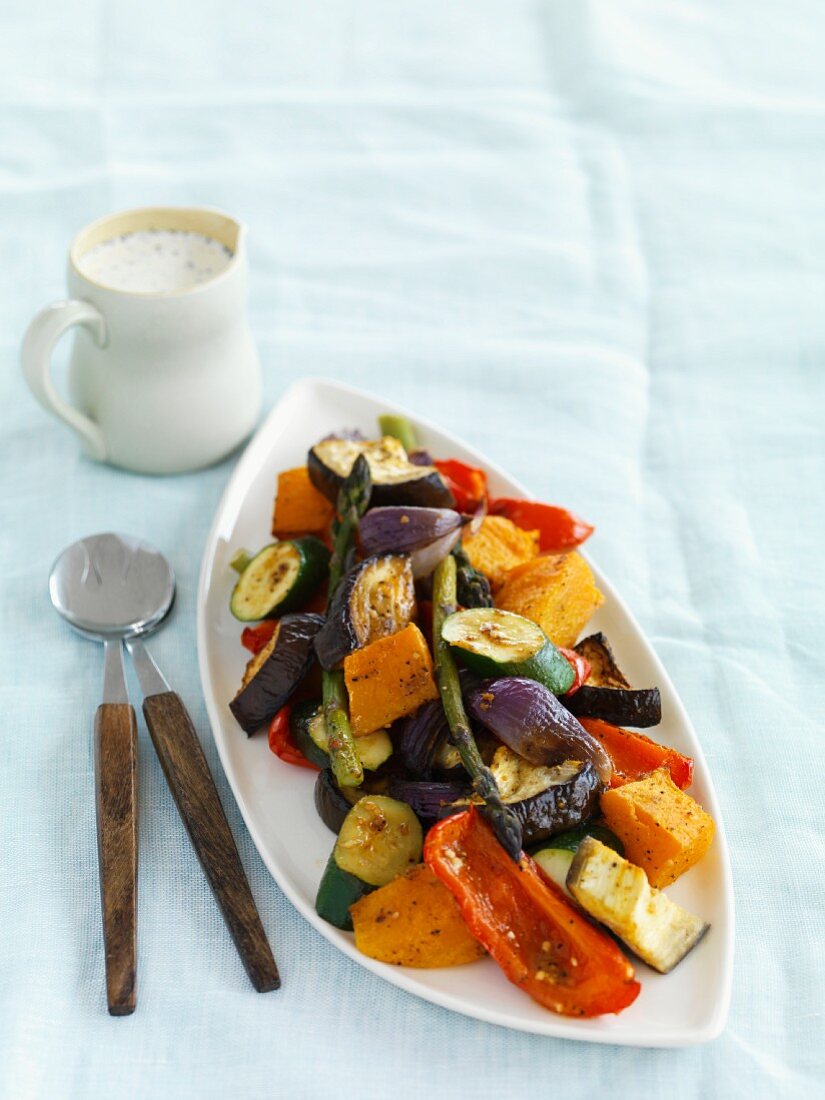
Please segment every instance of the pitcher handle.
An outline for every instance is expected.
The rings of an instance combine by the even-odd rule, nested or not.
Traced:
[[[86,453],[95,460],[106,461],[107,449],[102,432],[96,423],[58,395],[51,378],[50,369],[53,349],[64,332],[76,325],[83,325],[89,330],[97,345],[103,348],[107,338],[105,318],[91,303],[80,300],[66,300],[49,305],[34,317],[26,331],[21,350],[21,361],[25,378],[34,396],[42,406],[69,426],[79,437]]]

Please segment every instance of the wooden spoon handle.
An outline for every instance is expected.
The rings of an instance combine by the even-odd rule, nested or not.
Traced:
[[[167,780],[196,852],[254,988],[260,993],[280,987],[279,974],[268,942],[232,835],[200,742],[184,705],[177,693],[169,691],[144,697],[143,710],[147,724]]]
[[[104,703],[97,709],[94,725],[97,827],[108,1012],[114,1016],[130,1015],[136,1008],[137,848],[137,728],[134,710],[128,703]]]

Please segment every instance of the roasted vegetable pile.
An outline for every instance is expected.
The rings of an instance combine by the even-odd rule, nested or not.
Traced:
[[[692,760],[641,732],[661,722],[662,704],[657,687],[630,685],[602,634],[579,638],[603,599],[588,564],[576,550],[594,528],[565,509],[538,502],[491,498],[484,472],[452,458],[436,459],[419,448],[413,425],[397,416],[386,416],[377,440],[346,431],[313,444],[303,465],[278,474],[271,537],[255,554],[239,548],[231,562],[238,575],[229,603],[251,658],[230,709],[247,735],[268,727],[270,749],[285,765],[316,771],[314,798],[319,817],[336,837],[315,903],[322,918],[354,935],[359,951],[383,962],[414,967],[456,967],[489,953],[511,981],[552,1012],[584,1017],[620,1012],[634,1001],[641,988],[628,953],[666,974],[699,942],[709,926],[661,892],[702,858],[713,839],[713,821],[686,791],[692,780]]]

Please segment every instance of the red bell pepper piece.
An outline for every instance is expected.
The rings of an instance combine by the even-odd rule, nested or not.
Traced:
[[[455,497],[457,510],[466,513],[474,513],[480,504],[486,502],[488,493],[486,473],[482,470],[468,465],[458,460],[449,459],[435,461],[434,465]]]
[[[660,744],[643,735],[597,719],[579,718],[580,722],[588,732],[602,743],[613,764],[611,787],[617,787],[642,778],[661,767],[667,767],[674,784],[683,790],[691,785],[693,774],[693,760],[671,748]]]
[[[566,657],[573,668],[575,677],[573,683],[565,695],[571,695],[580,689],[590,676],[591,670],[591,664],[586,658],[572,649],[559,647],[559,651]]]
[[[513,862],[497,840],[491,828],[474,808],[443,820],[428,832],[424,848],[424,860],[454,895],[469,930],[501,967],[508,979],[545,1007],[562,1015],[587,1017],[620,1012],[635,1000],[640,988],[631,965],[608,935],[600,931],[565,899],[561,891],[544,877],[532,859],[523,853],[519,865]]]
[[[594,531],[595,527],[564,508],[539,502],[506,498],[490,499],[489,506],[490,514],[501,515],[509,519],[517,526],[525,530],[538,530],[540,535],[540,551],[547,553],[562,553],[570,551],[581,545]]]
[[[275,620],[266,620],[253,627],[246,627],[241,634],[241,644],[254,655],[260,652],[268,643],[271,639],[277,624]]]
[[[270,750],[286,763],[319,771],[320,769],[305,757],[293,740],[290,727],[291,705],[286,703],[275,715],[270,724],[268,738]]]

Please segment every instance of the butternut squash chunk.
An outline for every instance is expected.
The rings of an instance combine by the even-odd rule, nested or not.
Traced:
[[[450,967],[474,961],[483,956],[484,950],[468,931],[453,895],[423,863],[359,900],[350,910],[358,950],[371,958],[394,965],[422,968]]]
[[[420,629],[411,622],[404,630],[378,640],[348,655],[344,662],[345,683],[349,696],[351,726],[355,736],[362,736],[388,726],[397,719],[412,714],[424,703],[439,697],[434,677],[432,657]]]
[[[311,484],[306,465],[281,472],[278,476],[272,527],[272,534],[279,538],[290,538],[298,535],[311,534],[323,537],[327,534],[334,512],[333,504]]]
[[[487,577],[494,590],[501,585],[510,570],[535,558],[539,552],[539,532],[522,530],[510,520],[502,516],[485,516],[476,535],[463,539],[463,547],[473,567]]]
[[[582,630],[604,599],[597,587],[587,562],[576,551],[563,555],[543,556],[517,567],[508,574],[495,599],[497,607],[520,614],[537,623],[557,646],[569,648],[573,646]]]
[[[701,859],[709,848],[714,834],[714,821],[693,798],[674,784],[667,768],[661,768],[645,778],[608,791],[601,796],[601,808],[607,825],[623,842],[627,859],[644,869],[651,885],[657,888],[666,887]]]

